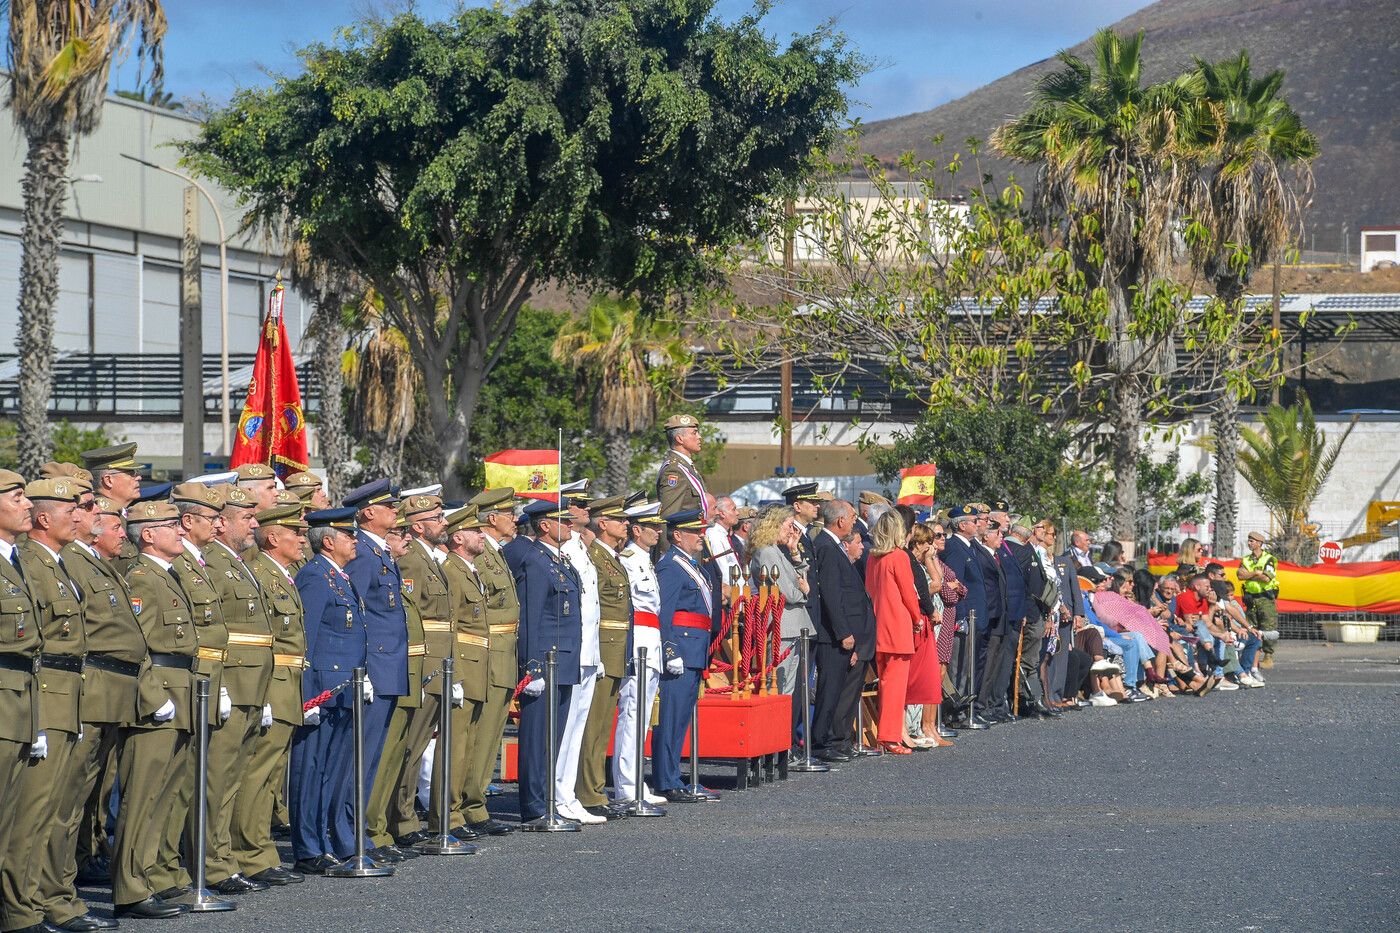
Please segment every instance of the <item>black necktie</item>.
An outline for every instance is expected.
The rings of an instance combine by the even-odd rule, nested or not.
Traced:
[[[25,579],[25,575],[21,565],[17,548],[12,548],[10,556],[10,561],[19,575],[22,581]]]
[[[83,591],[67,571],[66,565],[60,556],[57,561],[60,568],[68,578],[70,584],[74,592],[76,598],[79,602],[83,601],[84,597]]]

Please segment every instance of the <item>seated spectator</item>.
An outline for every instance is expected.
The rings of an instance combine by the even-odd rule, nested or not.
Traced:
[[[1240,671],[1234,637],[1222,612],[1217,611],[1216,599],[1207,574],[1200,572],[1191,577],[1191,586],[1177,597],[1177,617],[1189,628],[1197,639],[1203,670],[1207,671],[1207,679],[1199,694],[1204,695],[1216,688],[1227,691],[1240,689],[1238,685],[1227,676]]]
[[[1218,608],[1226,614],[1231,631],[1236,634],[1240,642],[1240,664],[1242,669],[1236,680],[1239,684],[1246,687],[1262,687],[1265,683],[1255,667],[1258,653],[1262,647],[1262,634],[1249,623],[1242,601],[1236,594],[1233,586],[1226,577],[1224,566],[1215,561],[1207,564],[1205,570],[1210,580],[1212,590],[1215,595]]]
[[[1196,538],[1188,537],[1182,543],[1178,553],[1178,565],[1174,572],[1179,577],[1184,580],[1188,580],[1201,569],[1199,565],[1201,544]]]
[[[1089,585],[1085,594],[1085,614],[1088,621],[1099,628],[1106,643],[1115,645],[1120,649],[1123,659],[1123,678],[1124,688],[1121,694],[1109,693],[1117,701],[1143,702],[1152,699],[1138,687],[1143,681],[1143,660],[1142,651],[1146,641],[1132,638],[1118,632],[1100,620],[1096,614],[1095,601],[1098,595],[1109,589],[1110,579],[1094,566],[1080,567],[1078,573],[1082,580],[1087,581]]]
[[[1111,577],[1109,590],[1095,600],[1095,608],[1099,618],[1120,633],[1130,637],[1141,638],[1146,645],[1140,653],[1149,664],[1146,673],[1147,685],[1142,689],[1150,695],[1159,696],[1164,692],[1155,688],[1171,683],[1166,673],[1170,646],[1164,627],[1142,606],[1133,599],[1134,585],[1132,578],[1126,571],[1120,570]]]

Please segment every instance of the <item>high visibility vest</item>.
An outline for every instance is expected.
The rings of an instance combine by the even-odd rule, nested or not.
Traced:
[[[1258,558],[1248,555],[1242,558],[1240,566],[1242,570],[1254,572],[1266,570],[1274,576],[1268,583],[1263,583],[1257,580],[1251,579],[1242,582],[1244,592],[1249,595],[1257,595],[1267,593],[1277,594],[1279,587],[1275,557],[1266,551],[1261,551]]]

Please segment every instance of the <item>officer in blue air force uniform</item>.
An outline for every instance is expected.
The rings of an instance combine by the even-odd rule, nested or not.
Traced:
[[[532,678],[520,694],[519,759],[519,798],[522,823],[545,816],[547,782],[554,778],[547,773],[548,753],[546,741],[559,742],[568,713],[568,700],[573,686],[579,683],[582,622],[580,603],[581,584],[577,573],[559,549],[572,535],[570,512],[554,502],[540,501],[527,507],[523,517],[528,519],[535,540],[518,536],[507,549],[520,603],[520,619],[517,648],[521,674]],[[550,649],[556,649],[557,675],[554,696],[545,695],[545,662]],[[549,702],[556,707],[556,735],[547,736],[547,711]]]
[[[293,852],[297,871],[319,874],[339,863],[334,853],[348,854],[354,850],[353,820],[348,823],[344,802],[353,799],[353,750],[352,693],[347,686],[319,708],[308,711],[293,740],[289,792]],[[353,508],[312,511],[305,516],[314,557],[299,570],[294,581],[303,604],[307,667],[302,676],[302,694],[304,703],[350,679],[355,668],[366,664],[367,633],[362,604],[344,568],[354,558],[357,548]]]
[[[386,479],[379,479],[354,489],[343,498],[343,505],[356,510],[358,548],[354,558],[345,568],[363,604],[367,634],[367,686],[364,695],[369,702],[364,706],[364,780],[367,796],[373,787],[394,707],[398,698],[408,693],[408,643],[407,622],[402,600],[402,578],[396,562],[389,553],[387,536],[398,521],[398,489]],[[367,847],[374,847],[366,838]]]
[[[674,544],[655,564],[660,591],[659,624],[663,656],[663,671],[660,689],[660,722],[653,736],[653,775],[657,792],[672,801],[694,799],[685,791],[680,769],[681,754],[701,681],[701,675],[708,662],[712,633],[719,625],[722,593],[716,591],[709,576],[699,563],[705,526],[700,509],[666,515]]]

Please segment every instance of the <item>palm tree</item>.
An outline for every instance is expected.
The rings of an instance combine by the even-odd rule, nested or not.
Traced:
[[[113,59],[124,53],[132,37],[139,36],[138,57],[152,64],[154,84],[162,75],[161,43],[167,24],[160,0],[8,0],[9,24],[10,104],[15,122],[26,137],[27,149],[22,190],[24,196],[17,347],[20,358],[19,470],[26,475],[35,475],[52,450],[46,414],[53,376],[53,331],[63,213],[67,194],[70,143],[73,137],[89,134],[99,123]]]
[[[1212,283],[1218,299],[1231,309],[1239,308],[1252,275],[1296,240],[1311,182],[1309,163],[1318,153],[1317,140],[1279,93],[1285,75],[1276,70],[1257,80],[1251,76],[1249,54],[1242,49],[1238,55],[1215,64],[1196,59],[1195,79],[1198,107],[1190,127],[1191,139],[1203,162],[1204,220],[1211,237],[1194,242],[1193,257],[1204,276]],[[1214,549],[1220,556],[1232,553],[1236,543],[1238,504],[1235,487],[1240,391],[1228,381],[1212,416],[1216,456]],[[1219,350],[1221,370],[1230,370],[1240,348],[1224,345]]]
[[[573,367],[581,389],[593,389],[592,421],[604,438],[605,471],[603,484],[612,495],[625,493],[631,478],[631,436],[646,430],[655,424],[659,400],[675,396],[691,360],[676,324],[671,319],[644,313],[636,301],[601,297],[593,299],[585,313],[564,325],[555,339],[551,353],[556,361]]]
[[[1278,530],[1273,543],[1280,558],[1297,563],[1305,562],[1316,553],[1316,536],[1308,520],[1308,512],[1335,465],[1342,447],[1355,425],[1355,418],[1329,448],[1326,435],[1318,429],[1310,402],[1305,394],[1300,393],[1297,404],[1289,407],[1270,405],[1262,415],[1258,430],[1245,426],[1239,429],[1245,445],[1238,453],[1238,469],[1263,502]]]
[[[1173,366],[1174,348],[1169,331],[1146,327],[1140,309],[1150,286],[1170,269],[1173,226],[1190,194],[1189,180],[1178,158],[1178,123],[1189,110],[1189,88],[1183,78],[1152,86],[1142,83],[1141,33],[1124,37],[1107,28],[1094,35],[1088,62],[1066,51],[1058,56],[1065,67],[1040,77],[1032,93],[1030,110],[994,131],[991,142],[1004,156],[1038,167],[1036,202],[1038,211],[1050,222],[1064,225],[1068,249],[1089,290],[1102,289],[1107,301],[1104,368],[1111,377],[1112,465],[1116,479],[1112,519],[1114,537],[1134,541],[1138,506],[1136,474],[1148,380]]]
[[[345,363],[348,338],[346,323],[348,306],[365,293],[365,286],[357,278],[313,256],[305,241],[297,240],[289,252],[292,285],[312,299],[314,307],[304,336],[315,341],[317,348],[315,364],[320,390],[317,420],[317,443],[327,474],[327,494],[335,501],[350,488],[349,481],[354,472],[351,460],[353,448],[348,430],[345,400]]]

